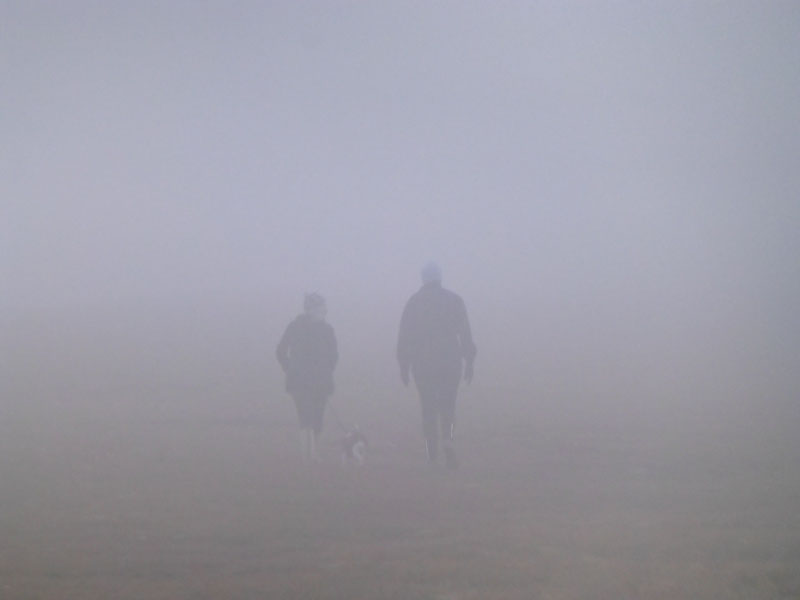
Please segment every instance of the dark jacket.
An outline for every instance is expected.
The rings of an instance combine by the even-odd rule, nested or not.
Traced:
[[[306,314],[301,314],[289,324],[278,345],[276,352],[277,358],[286,375],[286,390],[292,394],[309,394],[319,396],[328,396],[334,392],[333,372],[338,360],[337,342],[332,326],[323,320],[316,320]]]
[[[434,282],[425,285],[408,300],[402,315],[397,346],[397,357],[401,370],[413,369],[416,374],[424,373],[437,374],[461,374],[463,360],[468,365],[472,365],[476,354],[476,348],[472,339],[469,321],[464,303],[460,296],[441,287],[440,283]]]

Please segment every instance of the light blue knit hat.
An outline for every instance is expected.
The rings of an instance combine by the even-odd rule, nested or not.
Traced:
[[[440,282],[442,278],[442,273],[441,269],[437,263],[433,262],[429,262],[421,269],[421,276],[423,284],[427,284],[433,282]]]

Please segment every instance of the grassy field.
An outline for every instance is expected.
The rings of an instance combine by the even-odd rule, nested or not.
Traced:
[[[373,445],[368,465],[361,469],[341,469],[333,444],[339,433],[329,418],[322,465],[300,466],[292,410],[285,397],[266,399],[253,391],[130,388],[81,397],[66,394],[5,405],[0,444],[0,597],[10,600],[173,600],[294,598],[347,599],[609,599],[800,599],[800,466],[796,444],[778,428],[760,430],[700,414],[671,422],[614,423],[614,419],[574,418],[554,407],[538,415],[537,405],[491,407],[487,389],[465,392],[461,408],[460,450],[464,468],[451,473],[425,465],[414,394],[340,403],[340,412],[359,415]]]

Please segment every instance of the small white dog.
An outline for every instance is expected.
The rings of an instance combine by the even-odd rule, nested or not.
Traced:
[[[350,465],[361,466],[365,465],[366,455],[368,445],[367,438],[360,431],[357,424],[354,429],[350,430],[340,442],[342,465],[346,467]]]

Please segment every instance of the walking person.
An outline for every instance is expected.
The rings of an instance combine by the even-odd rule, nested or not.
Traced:
[[[325,406],[328,398],[334,391],[333,373],[338,359],[337,343],[333,327],[325,321],[327,310],[325,300],[319,293],[305,295],[304,311],[289,324],[278,345],[276,352],[277,358],[286,376],[286,390],[292,397],[296,407],[300,428],[301,444],[304,460],[318,462],[317,442],[322,430]]]
[[[453,444],[457,393],[462,376],[467,383],[471,382],[476,351],[464,302],[459,295],[441,287],[442,273],[438,265],[430,263],[421,270],[422,286],[408,301],[401,317],[397,346],[397,358],[403,383],[407,386],[412,374],[420,398],[422,413],[422,425],[428,459],[432,464],[438,460],[440,438],[442,442],[446,465],[453,470],[459,465]]]

